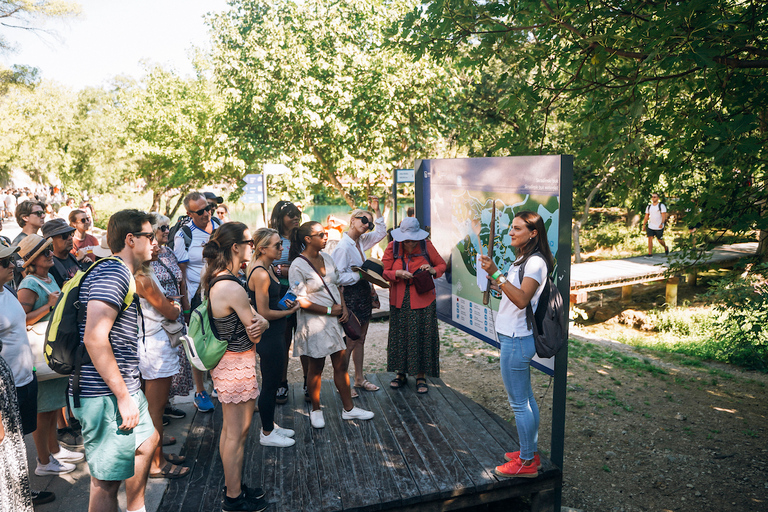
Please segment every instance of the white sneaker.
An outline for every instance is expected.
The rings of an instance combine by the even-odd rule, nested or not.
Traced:
[[[293,438],[295,434],[294,430],[283,428],[279,426],[275,423],[273,423],[273,431],[277,433],[278,435],[289,438]]]
[[[362,409],[355,406],[349,411],[343,410],[342,415],[342,419],[347,420],[355,419],[366,420],[371,420],[374,416],[373,412]]]
[[[39,476],[54,475],[60,475],[69,473],[75,470],[76,466],[73,464],[59,461],[51,455],[49,455],[49,464],[42,464],[39,458],[37,458],[37,466],[34,473]]]
[[[315,428],[318,429],[324,428],[325,424],[322,409],[317,411],[311,411],[310,414],[311,425]]]
[[[60,451],[54,454],[53,454],[58,461],[61,462],[77,463],[83,461],[85,457],[84,453],[70,450],[60,445]]]
[[[275,428],[269,435],[265,435],[263,431],[264,430],[260,431],[260,444],[264,446],[285,447],[289,447],[295,445],[295,440],[288,437],[284,437],[277,432],[277,428]]]

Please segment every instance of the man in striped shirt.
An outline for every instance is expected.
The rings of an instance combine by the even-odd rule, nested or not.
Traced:
[[[89,512],[118,510],[117,495],[122,481],[126,480],[127,512],[145,512],[144,497],[151,456],[160,439],[148,412],[146,399],[140,389],[138,362],[138,343],[143,340],[142,320],[138,306],[138,298],[130,300],[135,288],[133,273],[144,263],[150,260],[155,243],[150,214],[136,210],[122,210],[111,217],[108,224],[107,239],[112,255],[120,259],[100,262],[81,283],[80,300],[85,308],[85,323],[80,326],[81,338],[93,362],[82,365],[79,390],[80,407],[74,407],[74,400],[70,397],[74,414],[81,423],[85,450],[91,476]]]

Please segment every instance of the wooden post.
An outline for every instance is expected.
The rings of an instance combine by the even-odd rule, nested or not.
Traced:
[[[694,269],[691,272],[686,275],[686,284],[693,286],[697,285],[697,279],[698,271]]]
[[[587,302],[588,298],[586,291],[578,290],[570,292],[570,304],[577,304]]]
[[[666,305],[676,308],[677,304],[679,277],[675,277],[668,278],[666,286]]]
[[[622,293],[621,300],[624,301],[630,301],[632,297],[632,290],[633,286],[631,285],[625,285],[627,286],[622,286]]]

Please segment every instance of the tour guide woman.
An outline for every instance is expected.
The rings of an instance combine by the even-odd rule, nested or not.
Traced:
[[[394,240],[387,246],[382,261],[384,268],[384,278],[390,281],[390,327],[388,345],[387,370],[398,373],[389,385],[393,388],[401,388],[407,383],[406,373],[416,374],[416,392],[428,393],[425,375],[439,377],[439,339],[434,288],[419,295],[412,281],[414,274],[419,271],[430,273],[432,277],[441,277],[447,266],[430,241],[426,240],[428,232],[421,229],[418,220],[413,217],[406,217],[398,227],[390,232]],[[393,251],[396,246],[399,252]]]
[[[237,221],[220,225],[203,248],[203,256],[208,264],[201,283],[210,305],[214,324],[220,338],[229,340],[227,350],[218,365],[210,372],[222,406],[223,422],[219,445],[225,482],[222,510],[227,511],[243,510],[260,511],[266,508],[267,502],[261,489],[248,489],[241,481],[245,445],[259,392],[256,377],[254,344],[258,342],[268,323],[252,309],[246,292],[236,276],[243,263],[249,262],[252,252],[252,241],[246,225]]]
[[[294,355],[308,357],[307,389],[312,405],[310,420],[314,428],[323,428],[325,423],[320,404],[321,378],[326,356],[330,355],[334,373],[334,381],[343,405],[342,419],[355,419],[368,420],[374,417],[374,413],[354,406],[352,401],[348,371],[348,360],[345,356],[344,334],[340,322],[347,319],[348,313],[338,286],[338,277],[332,257],[322,252],[327,242],[327,234],[320,223],[312,221],[303,224],[295,231],[291,246],[291,255],[293,259],[289,273],[290,282],[295,284],[295,292],[301,308],[297,313],[297,326],[294,342]]]
[[[530,373],[530,362],[535,353],[533,334],[526,321],[526,309],[529,303],[535,311],[548,275],[555,266],[547,239],[543,219],[532,211],[519,211],[513,220],[509,235],[517,257],[506,278],[488,256],[481,256],[481,266],[495,281],[503,292],[495,325],[501,348],[501,374],[510,404],[514,412],[520,445],[520,451],[506,453],[505,457],[508,462],[495,468],[495,474],[504,477],[537,477],[540,460],[537,449],[539,421],[539,410],[533,394]],[[525,269],[521,284],[519,275],[520,268],[525,262]]]

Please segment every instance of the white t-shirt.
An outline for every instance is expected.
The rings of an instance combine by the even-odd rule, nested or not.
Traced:
[[[202,254],[203,252],[203,246],[209,239],[211,235],[206,231],[200,228],[192,222],[188,223],[192,235],[191,242],[187,251],[181,229],[176,232],[174,239],[174,252],[179,263],[187,263],[186,275],[188,298],[191,301],[198,289],[205,264]],[[217,226],[212,223],[212,227]]]
[[[28,341],[26,327],[26,314],[16,297],[4,287],[0,287],[0,340],[2,340],[2,348],[0,354],[11,369],[14,377],[14,381],[17,388],[27,385],[33,380],[34,357]]]
[[[524,336],[533,334],[532,330],[528,328],[526,318],[526,308],[520,309],[503,293],[495,323],[496,331],[507,336]],[[542,256],[535,254],[526,261],[524,278],[529,277],[535,280],[539,285],[531,300],[531,305],[535,313],[542,292],[548,272],[546,262]],[[508,273],[507,278],[514,287],[521,288],[519,273],[521,266],[512,266]]]
[[[666,206],[662,203],[660,201],[657,205],[649,204],[646,209],[646,212],[649,216],[648,224],[647,225],[649,229],[658,230],[662,229],[664,224],[662,214],[667,212]]]

